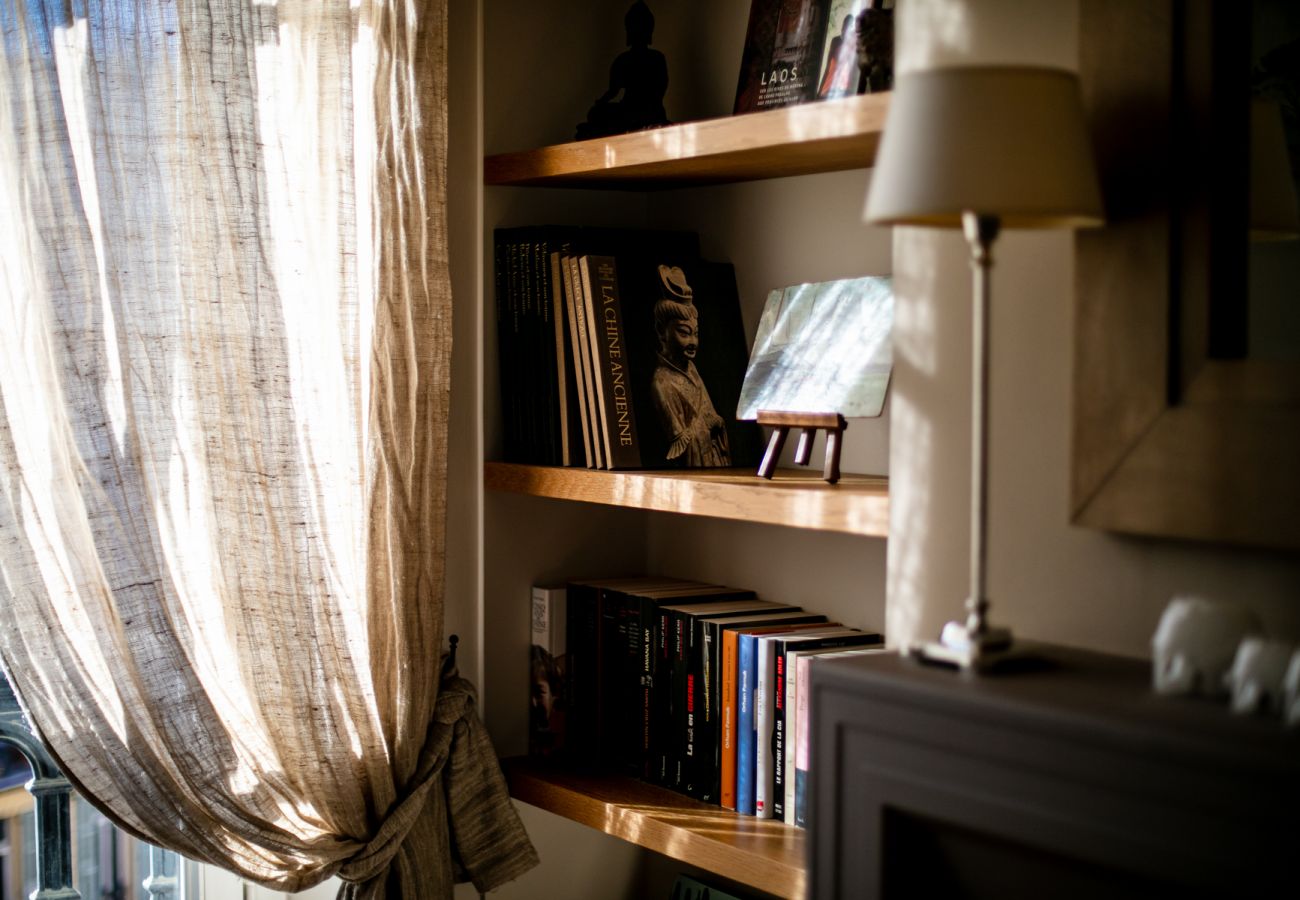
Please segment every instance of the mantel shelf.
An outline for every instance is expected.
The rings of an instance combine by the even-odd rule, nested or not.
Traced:
[[[776,822],[737,814],[686,797],[669,790],[619,776],[579,774],[523,758],[504,759],[503,766],[513,798],[740,883],[785,898],[803,898],[805,891],[805,831]]]
[[[655,189],[752,180],[862,168],[872,166],[889,105],[888,92],[806,104],[743,115],[678,124],[640,132],[489,156],[484,161],[484,184],[600,188]]]
[[[887,537],[889,516],[888,479],[876,476],[844,475],[838,484],[830,485],[821,480],[819,471],[783,469],[770,481],[759,478],[749,469],[646,471],[611,471],[489,462],[485,464],[485,487],[489,490],[631,508],[728,519],[873,537]]]

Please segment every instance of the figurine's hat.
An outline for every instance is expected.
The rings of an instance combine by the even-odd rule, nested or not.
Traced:
[[[693,292],[686,280],[685,272],[679,267],[671,267],[660,264],[658,269],[661,280],[669,295],[673,298],[690,303],[693,299]]]

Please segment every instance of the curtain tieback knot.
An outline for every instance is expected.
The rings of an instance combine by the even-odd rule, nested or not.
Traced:
[[[416,771],[409,784],[405,798],[392,809],[371,840],[339,869],[338,876],[345,881],[357,883],[369,881],[386,871],[425,806],[429,793],[450,757],[457,724],[472,712],[476,698],[473,684],[459,677],[454,667],[444,667],[439,693]]]

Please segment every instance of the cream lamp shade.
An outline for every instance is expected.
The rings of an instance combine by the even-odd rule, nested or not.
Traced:
[[[1300,237],[1300,214],[1297,210],[1297,196],[1285,139],[1281,109],[1277,102],[1261,98],[1252,98],[1251,108],[1250,189],[1250,238],[1255,241],[1289,240]]]
[[[961,228],[963,212],[998,218],[1003,228],[1085,227],[1103,224],[1103,211],[1077,76],[1062,70],[1031,67],[954,67],[915,72],[899,78],[894,90],[866,206],[865,220],[877,224]]]

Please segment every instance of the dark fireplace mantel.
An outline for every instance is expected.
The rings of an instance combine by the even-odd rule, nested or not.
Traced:
[[[1300,896],[1300,734],[1285,732],[1279,720],[1233,717],[1225,704],[1201,699],[1156,697],[1151,691],[1148,663],[1056,647],[1041,646],[1047,665],[1021,673],[976,677],[921,665],[892,654],[824,662],[813,670],[813,759],[809,873],[811,898],[944,897],[1019,897]]]

